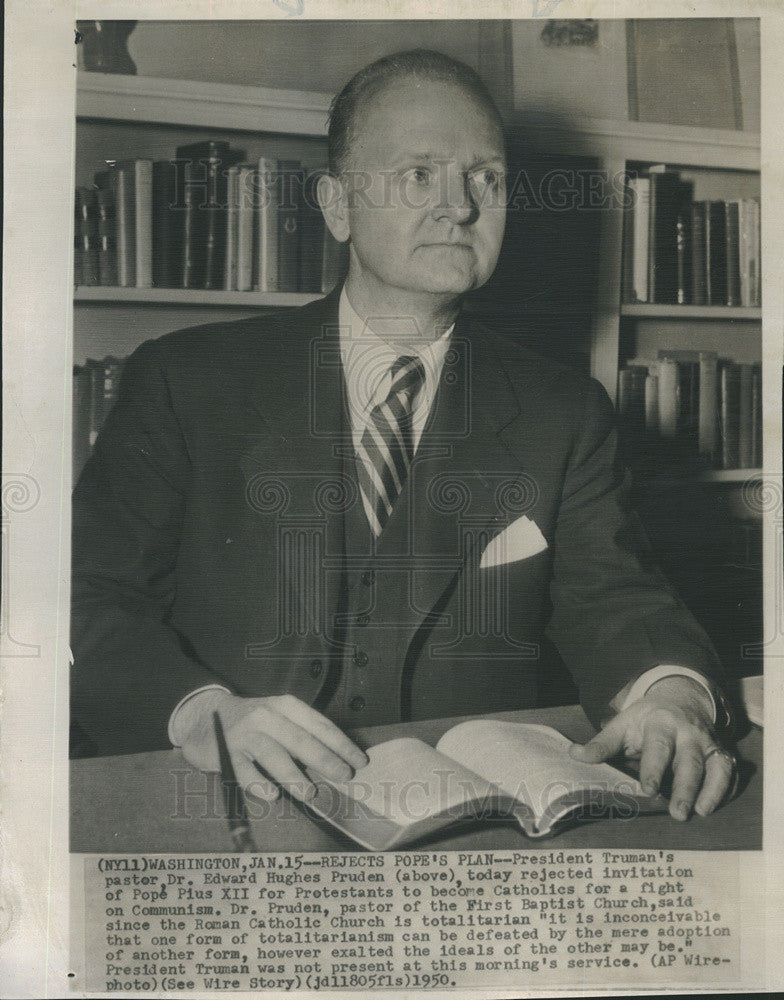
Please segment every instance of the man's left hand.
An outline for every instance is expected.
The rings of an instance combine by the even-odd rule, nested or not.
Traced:
[[[686,820],[692,809],[703,817],[717,808],[727,793],[733,778],[734,758],[717,744],[713,729],[713,707],[708,691],[688,677],[672,675],[656,682],[643,697],[618,714],[591,740],[583,746],[574,746],[569,750],[574,759],[596,763],[622,753],[640,759],[640,781],[644,794],[653,795],[659,790],[665,771],[672,765],[673,778],[669,812],[677,820]]]

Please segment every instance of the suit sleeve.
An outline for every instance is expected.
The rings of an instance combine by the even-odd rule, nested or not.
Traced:
[[[553,610],[548,631],[577,684],[584,709],[596,727],[610,716],[609,702],[623,687],[645,671],[661,664],[676,664],[696,670],[710,681],[722,684],[722,671],[710,640],[656,568],[642,526],[628,504],[628,483],[617,456],[617,436],[613,406],[600,384],[591,381],[567,470],[556,527],[551,595]]]
[[[73,657],[71,699],[73,719],[99,753],[120,753],[168,747],[167,728],[171,711],[189,691],[220,680],[197,660],[166,620],[175,596],[175,571],[180,530],[189,485],[190,463],[184,435],[171,404],[163,365],[158,361],[158,348],[151,342],[143,345],[127,360],[118,402],[108,418],[74,492],[72,531],[72,593],[71,642]]]

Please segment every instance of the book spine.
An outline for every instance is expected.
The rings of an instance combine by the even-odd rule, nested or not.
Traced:
[[[238,291],[250,291],[253,286],[253,249],[255,206],[255,169],[249,166],[240,166],[238,177],[237,232],[237,277],[236,286]]]
[[[631,179],[630,188],[634,195],[634,202],[631,211],[633,215],[632,224],[632,292],[634,301],[642,303],[649,301],[648,277],[649,267],[649,236],[651,205],[651,182],[649,177],[639,177]]]
[[[740,279],[739,256],[740,245],[739,206],[739,201],[729,201],[725,203],[726,277],[726,305],[731,306],[736,306],[740,304]]]
[[[224,269],[226,250],[228,177],[222,160],[216,156],[202,161],[206,170],[207,182],[207,203],[204,209],[204,274],[202,287],[209,290],[224,287]]]
[[[658,386],[659,392],[659,424],[661,437],[674,438],[678,435],[680,400],[679,367],[677,362],[667,359],[660,359],[659,364]]]
[[[676,249],[677,261],[676,300],[678,304],[690,304],[691,282],[691,243],[689,221],[690,223],[690,212],[685,208],[679,212],[676,223]]]
[[[98,250],[97,211],[95,192],[91,188],[81,187],[76,189],[75,204],[75,241],[74,284],[79,285],[99,285]]]
[[[204,226],[205,216],[201,208],[206,196],[203,173],[199,177],[199,170],[203,171],[201,164],[184,160],[177,167],[182,170],[181,198],[182,214],[181,266],[178,285],[183,288],[194,289],[203,287],[204,275]]]
[[[756,307],[761,306],[761,241],[760,218],[760,202],[756,199],[749,199],[748,212],[750,217],[749,226],[749,256],[748,263],[749,279],[749,305]]]
[[[753,366],[752,377],[752,467],[757,468],[762,468],[762,399],[761,366],[757,363]]]
[[[726,247],[726,216],[723,202],[719,201],[708,202],[706,213],[706,251],[707,255],[706,276],[707,280],[706,299],[706,305],[726,305],[726,274],[727,270]]]
[[[236,290],[237,286],[238,221],[238,189],[239,171],[237,167],[233,165],[227,172],[225,226],[226,230],[224,238],[225,245],[223,286],[224,290]]]
[[[318,203],[317,190],[319,173],[309,173],[304,180],[301,206],[300,223],[301,234],[300,242],[298,291],[310,293],[320,292],[322,284],[325,221]]]
[[[113,193],[111,189],[105,188],[99,188],[96,192],[97,215],[98,219],[97,228],[98,241],[97,254],[99,284],[103,286],[117,285],[115,235],[115,214]]]
[[[659,435],[660,431],[659,416],[659,378],[657,374],[650,373],[645,380],[645,428],[647,433],[651,435]]]
[[[733,469],[739,466],[739,407],[740,379],[739,366],[732,363],[727,363],[722,367],[721,376],[721,423],[722,467],[726,469]]]
[[[257,178],[258,182],[258,205],[256,230],[257,236],[257,289],[262,292],[274,292],[279,290],[278,265],[278,229],[281,182],[277,161],[262,157],[259,161]]]
[[[738,464],[740,468],[750,468],[754,466],[753,415],[753,365],[744,363],[739,366],[739,425]]]
[[[301,239],[301,216],[303,176],[299,161],[291,160],[281,160],[279,166],[282,186],[279,208],[278,233],[278,286],[280,291],[295,292],[299,290],[299,270]]]
[[[152,201],[153,197],[152,180],[152,161],[147,159],[138,159],[133,163],[134,175],[134,212],[135,234],[135,287],[152,287]]]
[[[115,237],[117,276],[118,285],[122,287],[134,287],[136,282],[135,212],[134,172],[128,164],[118,165],[112,173],[115,209]]]
[[[706,301],[707,290],[706,271],[707,258],[705,237],[706,233],[706,213],[705,202],[694,202],[691,207],[691,222],[690,226],[691,238],[691,303],[697,305],[704,305]]]
[[[717,356],[715,352],[701,352],[699,363],[700,376],[699,385],[699,411],[698,450],[700,455],[712,465],[716,462],[718,424],[717,404],[718,396],[717,373]]]
[[[153,165],[153,229],[152,234],[153,244],[152,279],[155,287],[177,287],[181,280],[181,247],[182,233],[178,231],[178,224],[182,219],[182,207],[178,208],[176,204],[177,192],[177,163],[170,161],[156,161]]]

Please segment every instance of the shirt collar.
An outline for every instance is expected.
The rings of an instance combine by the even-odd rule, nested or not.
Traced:
[[[403,347],[393,347],[378,336],[353,308],[344,288],[341,292],[339,305],[340,354],[351,406],[363,413],[376,402],[380,385],[385,381],[396,359],[403,354],[420,357],[425,371],[424,396],[428,406],[434,397],[454,327],[454,323],[434,342]]]

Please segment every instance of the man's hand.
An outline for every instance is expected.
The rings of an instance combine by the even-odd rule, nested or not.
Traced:
[[[247,698],[238,697],[226,692],[209,691],[194,697],[187,705],[191,713],[183,730],[182,751],[187,760],[203,771],[218,771],[219,764],[212,712],[219,712],[238,783],[251,795],[270,801],[278,797],[281,786],[298,799],[308,802],[317,790],[297,764],[312,766],[329,778],[340,781],[352,778],[353,771],[367,764],[367,756],[327,718],[293,695]]]
[[[629,756],[640,758],[640,783],[645,794],[652,795],[658,791],[665,771],[671,765],[674,771],[669,813],[677,820],[686,820],[692,809],[701,816],[707,815],[719,805],[729,789],[734,769],[734,760],[727,752],[710,752],[717,747],[712,725],[713,711],[708,692],[690,678],[674,675],[656,682],[644,696],[612,719],[599,734],[583,746],[573,746],[569,752],[577,759],[592,763],[603,761],[622,752]]]

